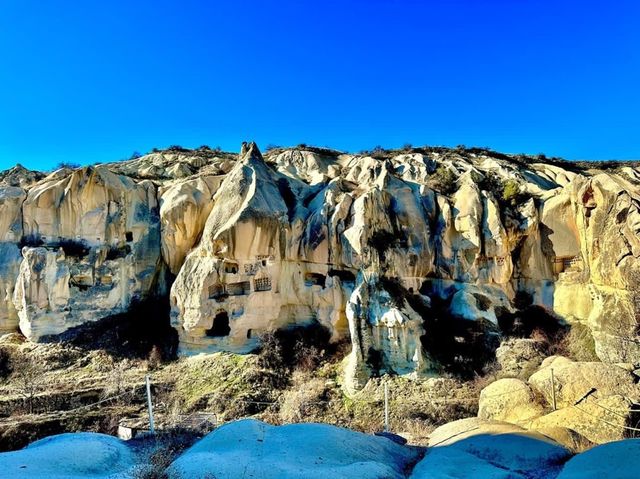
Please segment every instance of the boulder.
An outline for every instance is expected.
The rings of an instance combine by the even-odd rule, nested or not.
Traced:
[[[594,446],[595,444],[579,433],[566,427],[556,426],[552,426],[548,427],[539,427],[534,430],[539,433],[554,440],[574,453],[579,453]]]
[[[210,475],[219,479],[258,477],[265,479],[290,479],[303,477],[311,479],[338,478],[399,479],[405,477],[404,471],[418,459],[420,453],[417,449],[401,446],[386,438],[364,434],[324,424],[296,424],[273,426],[255,420],[247,419],[225,424],[206,436],[186,451],[171,465],[169,473],[185,479],[195,479]]]
[[[120,477],[128,477],[134,466],[135,456],[124,442],[116,438],[104,434],[90,433],[67,433],[48,437],[35,442],[23,449],[12,452],[0,453],[0,469],[5,476],[17,479],[114,479]]]
[[[59,170],[31,187],[23,204],[23,257],[15,282],[13,301],[19,320],[20,329],[29,339],[37,340],[47,335],[59,334],[73,327],[126,311],[132,303],[163,292],[162,281],[157,280],[163,268],[160,264],[160,233],[156,190],[151,182],[136,183],[130,178],[116,175],[104,167],[87,167],[75,171]]]
[[[541,405],[537,404],[535,396],[530,386],[521,380],[513,378],[506,378],[495,381],[481,391],[479,403],[478,417],[482,419],[496,420],[509,422],[515,424],[524,425],[545,412]]]
[[[469,418],[448,423],[434,430],[429,439],[429,446],[432,450],[439,449],[455,450],[470,454],[494,466],[518,474],[510,477],[533,477],[537,478],[552,477],[559,471],[561,464],[571,456],[570,451],[549,438],[537,433],[525,430],[512,424],[475,418]]]
[[[526,380],[541,364],[545,356],[546,348],[544,344],[536,340],[519,338],[517,339],[510,339],[502,342],[496,352],[496,359],[500,368],[500,375],[503,377],[511,377]]]
[[[572,405],[579,400],[593,388],[597,389],[595,394],[596,398],[605,398],[612,395],[618,395],[627,397],[636,401],[640,396],[640,392],[634,374],[628,370],[617,365],[598,362],[575,362],[565,359],[556,358],[545,362],[540,369],[529,378],[529,383],[535,392],[545,399],[548,405],[552,404],[551,370],[553,370],[555,385],[555,396],[557,408],[563,408]]]
[[[410,479],[525,479],[524,475],[502,467],[462,450],[444,447],[437,447],[427,451],[426,455],[413,469]]]
[[[634,420],[633,403],[622,396],[613,395],[600,399],[590,398],[580,404],[559,409],[543,416],[539,417],[528,423],[527,427],[536,431],[544,431],[558,427],[567,428],[579,434],[592,443],[599,444],[611,441],[619,440],[627,436],[626,426],[634,425],[638,422]]]
[[[628,439],[600,445],[575,456],[566,463],[557,479],[636,479],[640,468],[640,439]]]

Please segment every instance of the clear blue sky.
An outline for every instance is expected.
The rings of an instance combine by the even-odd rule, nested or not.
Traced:
[[[172,144],[194,147],[204,144],[236,152],[242,140],[254,140],[261,144],[295,145],[302,142],[354,151],[379,145],[390,147],[412,144],[487,146],[506,152],[544,153],[574,159],[639,159],[640,151],[640,1],[521,1],[517,0],[419,1],[242,1],[0,0],[0,169],[18,162],[32,168],[49,168],[61,161],[84,163],[112,160]]]

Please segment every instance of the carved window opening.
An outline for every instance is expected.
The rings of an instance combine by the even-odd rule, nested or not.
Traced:
[[[224,265],[224,269],[225,273],[233,274],[237,274],[238,272],[238,264],[233,262],[225,262]]]
[[[224,285],[220,284],[209,285],[209,298],[212,299],[218,299],[222,298],[226,296],[225,292]]]
[[[553,260],[553,267],[554,273],[558,274],[564,272],[568,270],[579,270],[582,266],[582,259],[578,256],[566,256],[562,257],[555,257]]]
[[[127,231],[126,233],[125,231],[125,236],[126,242],[133,242],[133,233],[131,231]]]
[[[325,286],[326,279],[325,275],[324,275],[317,273],[306,273],[304,279],[305,277],[305,285],[307,286],[311,286],[318,285],[324,288]]]
[[[221,311],[215,315],[211,328],[206,330],[206,335],[210,337],[221,337],[228,336],[231,330],[229,324],[229,318],[227,312]]]
[[[252,335],[252,329],[248,329],[246,333],[246,337],[247,339],[251,339]]]
[[[263,277],[265,278],[256,278],[254,281],[254,287],[255,291],[268,291],[272,289],[272,285],[271,278],[267,277]]]
[[[246,295],[250,293],[250,281],[241,281],[243,282],[229,283],[226,286],[226,291],[228,295],[235,296],[242,295]]]
[[[255,264],[249,263],[244,265],[244,273],[248,275],[255,275],[257,272],[257,267]]]

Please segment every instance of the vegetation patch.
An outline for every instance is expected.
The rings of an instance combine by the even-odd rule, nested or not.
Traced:
[[[172,360],[176,358],[178,341],[177,331],[171,327],[169,317],[169,298],[163,297],[139,301],[134,301],[127,312],[106,317],[100,320],[75,327],[68,330],[61,334],[43,337],[42,342],[57,342],[69,344],[87,350],[103,350],[113,356],[120,358],[133,358],[144,359],[148,358],[154,346],[158,347],[163,360]]]
[[[428,183],[431,188],[447,196],[450,196],[457,191],[457,178],[455,173],[449,168],[441,164],[430,177]]]

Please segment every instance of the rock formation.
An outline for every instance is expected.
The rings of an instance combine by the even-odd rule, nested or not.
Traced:
[[[248,351],[255,347],[263,331],[321,323],[336,341],[349,339],[353,345],[348,368],[348,385],[356,390],[369,375],[389,373],[423,375],[469,360],[456,347],[474,348],[474,340],[492,345],[505,330],[527,327],[526,312],[544,312],[559,321],[587,326],[593,335],[598,357],[608,363],[640,363],[636,294],[640,252],[640,169],[623,163],[616,168],[504,155],[481,149],[429,148],[355,155],[317,148],[274,149],[263,157],[255,144],[244,144],[239,156],[207,149],[189,150],[175,148],[123,162],[53,172],[47,176],[18,167],[0,174],[0,331],[19,329],[32,340],[126,310],[135,301],[170,292],[171,324],[178,330],[182,353],[219,350]]]

